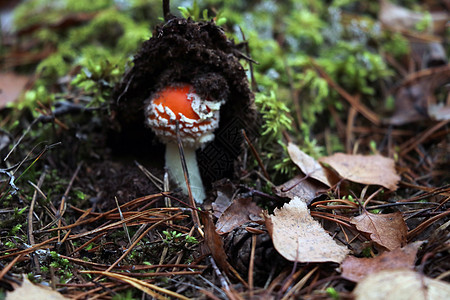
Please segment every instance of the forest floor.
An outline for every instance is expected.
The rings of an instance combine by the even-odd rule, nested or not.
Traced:
[[[263,131],[241,138],[243,149],[232,164],[231,176],[207,184],[207,199],[200,205],[175,188],[170,189],[164,170],[164,147],[155,139],[146,141],[140,133],[152,134],[144,125],[136,131],[116,133],[115,108],[106,109],[104,103],[112,100],[120,84],[128,94],[129,81],[119,83],[123,75],[137,81],[130,73],[112,71],[104,64],[94,84],[104,85],[103,89],[90,86],[74,87],[73,81],[83,68],[74,63],[68,72],[55,77],[45,92],[37,89],[43,71],[37,72],[35,67],[57,50],[39,43],[30,33],[46,27],[53,32],[93,21],[95,14],[77,13],[50,24],[40,24],[13,33],[3,27],[0,83],[0,299],[135,299],[406,299],[415,294],[423,295],[422,299],[450,299],[450,96],[449,92],[450,68],[443,46],[448,41],[442,33],[416,34],[422,46],[400,63],[387,53],[383,58],[397,71],[391,95],[396,103],[390,118],[383,116],[384,110],[345,88],[339,80],[330,76],[317,59],[310,59],[309,66],[343,104],[344,109],[328,106],[315,133],[325,144],[332,139],[341,141],[342,151],[332,151],[315,158],[305,152],[299,137],[286,129],[280,133],[291,172],[281,173],[268,162],[272,154],[261,143]],[[286,81],[285,95],[299,95],[301,89]],[[99,95],[110,98],[98,106],[85,103]],[[301,122],[294,103],[288,116]],[[1,10],[5,17],[15,10],[4,5]],[[411,29],[401,28],[402,35],[411,35]],[[446,8],[429,15],[436,19]],[[260,110],[257,115],[264,121],[266,111]],[[104,78],[117,84],[115,91]]]

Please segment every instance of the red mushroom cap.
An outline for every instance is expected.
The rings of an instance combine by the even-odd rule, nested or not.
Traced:
[[[159,138],[166,142],[176,142],[176,123],[178,120],[179,126],[179,134],[184,144],[191,146],[198,147],[205,143],[214,139],[213,131],[219,126],[219,111],[220,107],[223,102],[215,102],[203,99],[196,93],[191,85],[184,84],[184,85],[166,87],[153,95],[146,110],[148,124]]]

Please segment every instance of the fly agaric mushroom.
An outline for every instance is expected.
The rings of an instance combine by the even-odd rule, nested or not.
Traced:
[[[133,65],[116,86],[112,97],[109,142],[113,151],[146,157],[151,153],[152,157],[159,155],[159,146],[154,141],[155,136],[166,145],[166,164],[173,180],[186,192],[186,186],[176,142],[176,120],[179,125],[179,136],[183,141],[191,187],[193,187],[195,200],[200,203],[204,197],[203,183],[206,190],[212,187],[212,183],[223,178],[235,178],[241,175],[238,157],[242,152],[244,141],[242,134],[242,128],[250,138],[257,136],[260,128],[260,120],[254,105],[254,96],[250,88],[246,72],[239,60],[248,58],[240,53],[241,45],[227,38],[223,30],[212,21],[197,22],[191,19],[170,17],[165,23],[157,26],[151,38],[143,43],[133,59]],[[187,95],[179,98],[192,101],[187,112],[171,108],[170,112],[162,109],[165,98],[170,98],[170,102],[178,102],[178,97],[165,97],[178,93]],[[186,133],[187,128],[192,127],[194,123],[199,125],[204,135]],[[163,121],[162,116],[172,117],[172,121]],[[169,129],[163,129],[162,124],[167,124]],[[184,122],[197,118],[197,122]],[[149,130],[151,123],[157,126]],[[195,187],[200,187],[200,192],[195,191]]]
[[[180,186],[186,195],[188,192],[180,157],[177,141],[177,125],[178,127],[178,134],[184,146],[184,154],[190,182],[190,185],[193,197],[198,203],[202,203],[206,196],[196,157],[196,150],[214,139],[214,130],[219,126],[219,110],[224,101],[211,101],[207,99],[203,99],[196,93],[191,85],[185,84],[166,87],[152,95],[147,104],[146,109],[146,118],[147,124],[166,146],[165,159],[165,163],[170,175],[175,183]]]

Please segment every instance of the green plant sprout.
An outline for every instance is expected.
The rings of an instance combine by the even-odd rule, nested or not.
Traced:
[[[200,11],[199,3],[195,0],[194,0],[192,4],[192,7],[187,7],[179,6],[178,9],[183,17],[187,19],[190,18],[195,21],[208,20],[212,19],[213,18],[208,17],[208,9],[204,9],[203,11]],[[216,14],[216,15],[213,19],[214,19],[216,24],[220,26],[226,23],[227,19],[226,18],[221,16],[221,12],[220,12]]]
[[[163,231],[162,233],[164,234],[166,238],[164,240],[166,243],[174,241],[182,236],[182,233],[175,231]]]
[[[65,283],[65,282],[73,277],[73,273],[71,271],[71,265],[68,259],[65,258],[61,258],[59,254],[55,251],[50,251],[50,256],[52,260],[49,265],[49,267],[51,267],[55,268],[55,273],[60,276],[60,281],[61,283]]]
[[[340,298],[339,293],[335,290],[336,289],[332,287],[328,287],[326,290],[327,294],[333,299],[335,300],[339,300]]]
[[[174,231],[168,231],[166,230],[162,232],[165,236],[164,240],[163,238],[164,243],[181,242],[180,238],[184,236],[184,242],[192,244],[196,244],[199,242],[198,241],[195,237],[184,234],[180,232]]]

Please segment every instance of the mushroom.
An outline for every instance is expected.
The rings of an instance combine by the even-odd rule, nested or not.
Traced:
[[[176,125],[178,120],[178,133],[184,146],[190,182],[196,202],[202,202],[205,196],[203,185],[208,189],[215,181],[225,178],[238,178],[242,169],[238,167],[238,157],[242,154],[244,139],[241,131],[244,127],[249,139],[258,136],[260,120],[254,105],[254,96],[250,88],[246,72],[239,59],[246,59],[240,52],[241,46],[228,39],[223,30],[212,21],[197,22],[191,19],[171,18],[164,23],[157,26],[150,39],[144,42],[134,57],[131,69],[127,70],[122,79],[116,86],[112,94],[109,143],[113,150],[147,158],[151,150],[155,154],[157,147],[152,143],[155,137],[166,145],[166,164],[172,179],[186,194],[187,188],[182,170],[176,136]],[[187,109],[164,108],[170,102],[188,102]],[[188,129],[192,129],[192,133],[188,133]]]
[[[180,83],[175,85],[164,87],[151,96],[146,105],[146,120],[147,124],[161,141],[166,145],[165,158],[165,163],[172,180],[180,187],[186,195],[188,191],[181,162],[177,140],[177,124],[178,126],[178,133],[183,145],[185,158],[189,179],[191,189],[194,200],[198,203],[202,203],[206,197],[205,191],[199,169],[196,156],[196,150],[214,139],[214,131],[219,125],[220,106],[226,101],[212,101],[209,99],[203,99],[197,94],[192,86],[184,83]]]

